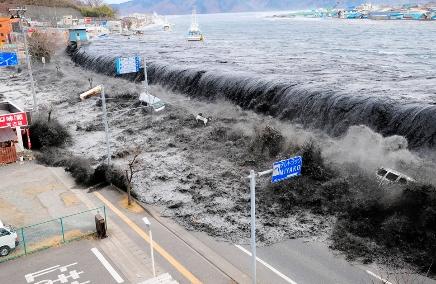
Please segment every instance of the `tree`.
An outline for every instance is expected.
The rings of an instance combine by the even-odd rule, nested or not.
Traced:
[[[103,5],[103,0],[86,0],[86,5],[93,7],[98,7]]]
[[[141,171],[143,171],[143,169],[139,169],[140,164],[141,166],[141,161],[139,157],[142,151],[139,146],[133,151],[132,156],[133,157],[129,160],[125,174],[127,182],[128,205],[129,206],[130,206],[132,202],[132,200],[131,193],[133,176],[137,173]]]

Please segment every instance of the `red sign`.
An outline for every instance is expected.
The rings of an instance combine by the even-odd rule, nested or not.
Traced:
[[[17,112],[19,113],[14,113],[2,115],[0,115],[0,128],[7,127],[9,127],[26,126],[28,125],[27,116],[25,112]]]

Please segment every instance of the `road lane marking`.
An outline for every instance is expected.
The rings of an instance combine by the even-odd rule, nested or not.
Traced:
[[[60,281],[60,283],[67,283],[69,278],[76,280],[82,278],[79,276],[85,272],[83,271],[78,271],[75,269],[68,271],[69,267],[79,264],[76,262],[63,266],[59,265],[54,266],[32,273],[26,274],[25,277],[27,283],[34,283],[39,276],[44,276],[44,280],[40,280],[35,284],[42,283],[54,283]],[[91,281],[80,282],[83,284],[89,284]],[[71,283],[78,283],[78,281],[74,281]],[[57,277],[54,280],[53,277]],[[57,271],[57,273],[52,273]],[[67,274],[65,272],[69,272]],[[47,274],[51,274],[50,276]]]
[[[124,283],[124,281],[122,278],[115,270],[112,266],[100,252],[97,248],[92,248],[91,250],[98,259],[106,269],[111,275],[117,283]]]
[[[287,282],[293,284],[297,284],[297,283],[279,271],[261,259],[257,257],[256,256],[256,260],[260,263],[262,264],[273,272],[279,276]],[[242,251],[250,256],[252,256],[251,252],[250,252],[241,246],[235,244],[236,247]]]
[[[368,270],[366,270],[367,273],[381,281],[382,281],[383,284],[393,284],[387,280],[384,279],[372,272]]]
[[[156,251],[165,259],[178,271],[189,281],[194,284],[201,284],[202,282],[197,278],[179,262],[173,257],[164,249],[160,245],[153,241],[153,247],[155,251]],[[148,234],[143,230],[135,223],[131,220],[101,194],[98,192],[94,192],[97,198],[98,198],[109,208],[132,229],[141,237],[148,243],[151,243]]]

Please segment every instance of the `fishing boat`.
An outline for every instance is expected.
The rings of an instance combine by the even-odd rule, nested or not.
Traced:
[[[163,26],[163,30],[166,31],[171,31],[172,29],[172,27],[170,23],[169,23],[167,18],[165,16],[165,20]]]
[[[190,41],[203,41],[204,39],[203,34],[201,33],[197,20],[195,7],[192,12],[192,17],[191,24],[190,28],[188,32],[188,36],[187,40]]]

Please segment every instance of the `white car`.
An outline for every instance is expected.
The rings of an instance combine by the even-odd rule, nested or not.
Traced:
[[[163,110],[165,107],[165,103],[160,99],[159,98],[154,96],[147,93],[141,93],[139,98],[140,102],[150,107],[156,112]]]
[[[19,243],[17,234],[13,228],[6,226],[5,227],[0,219],[0,256],[6,256],[9,254],[11,250],[15,249],[18,245]]]
[[[394,170],[387,168],[379,168],[377,171],[377,176],[381,183],[395,183],[406,184],[416,182],[416,180],[406,175]]]

